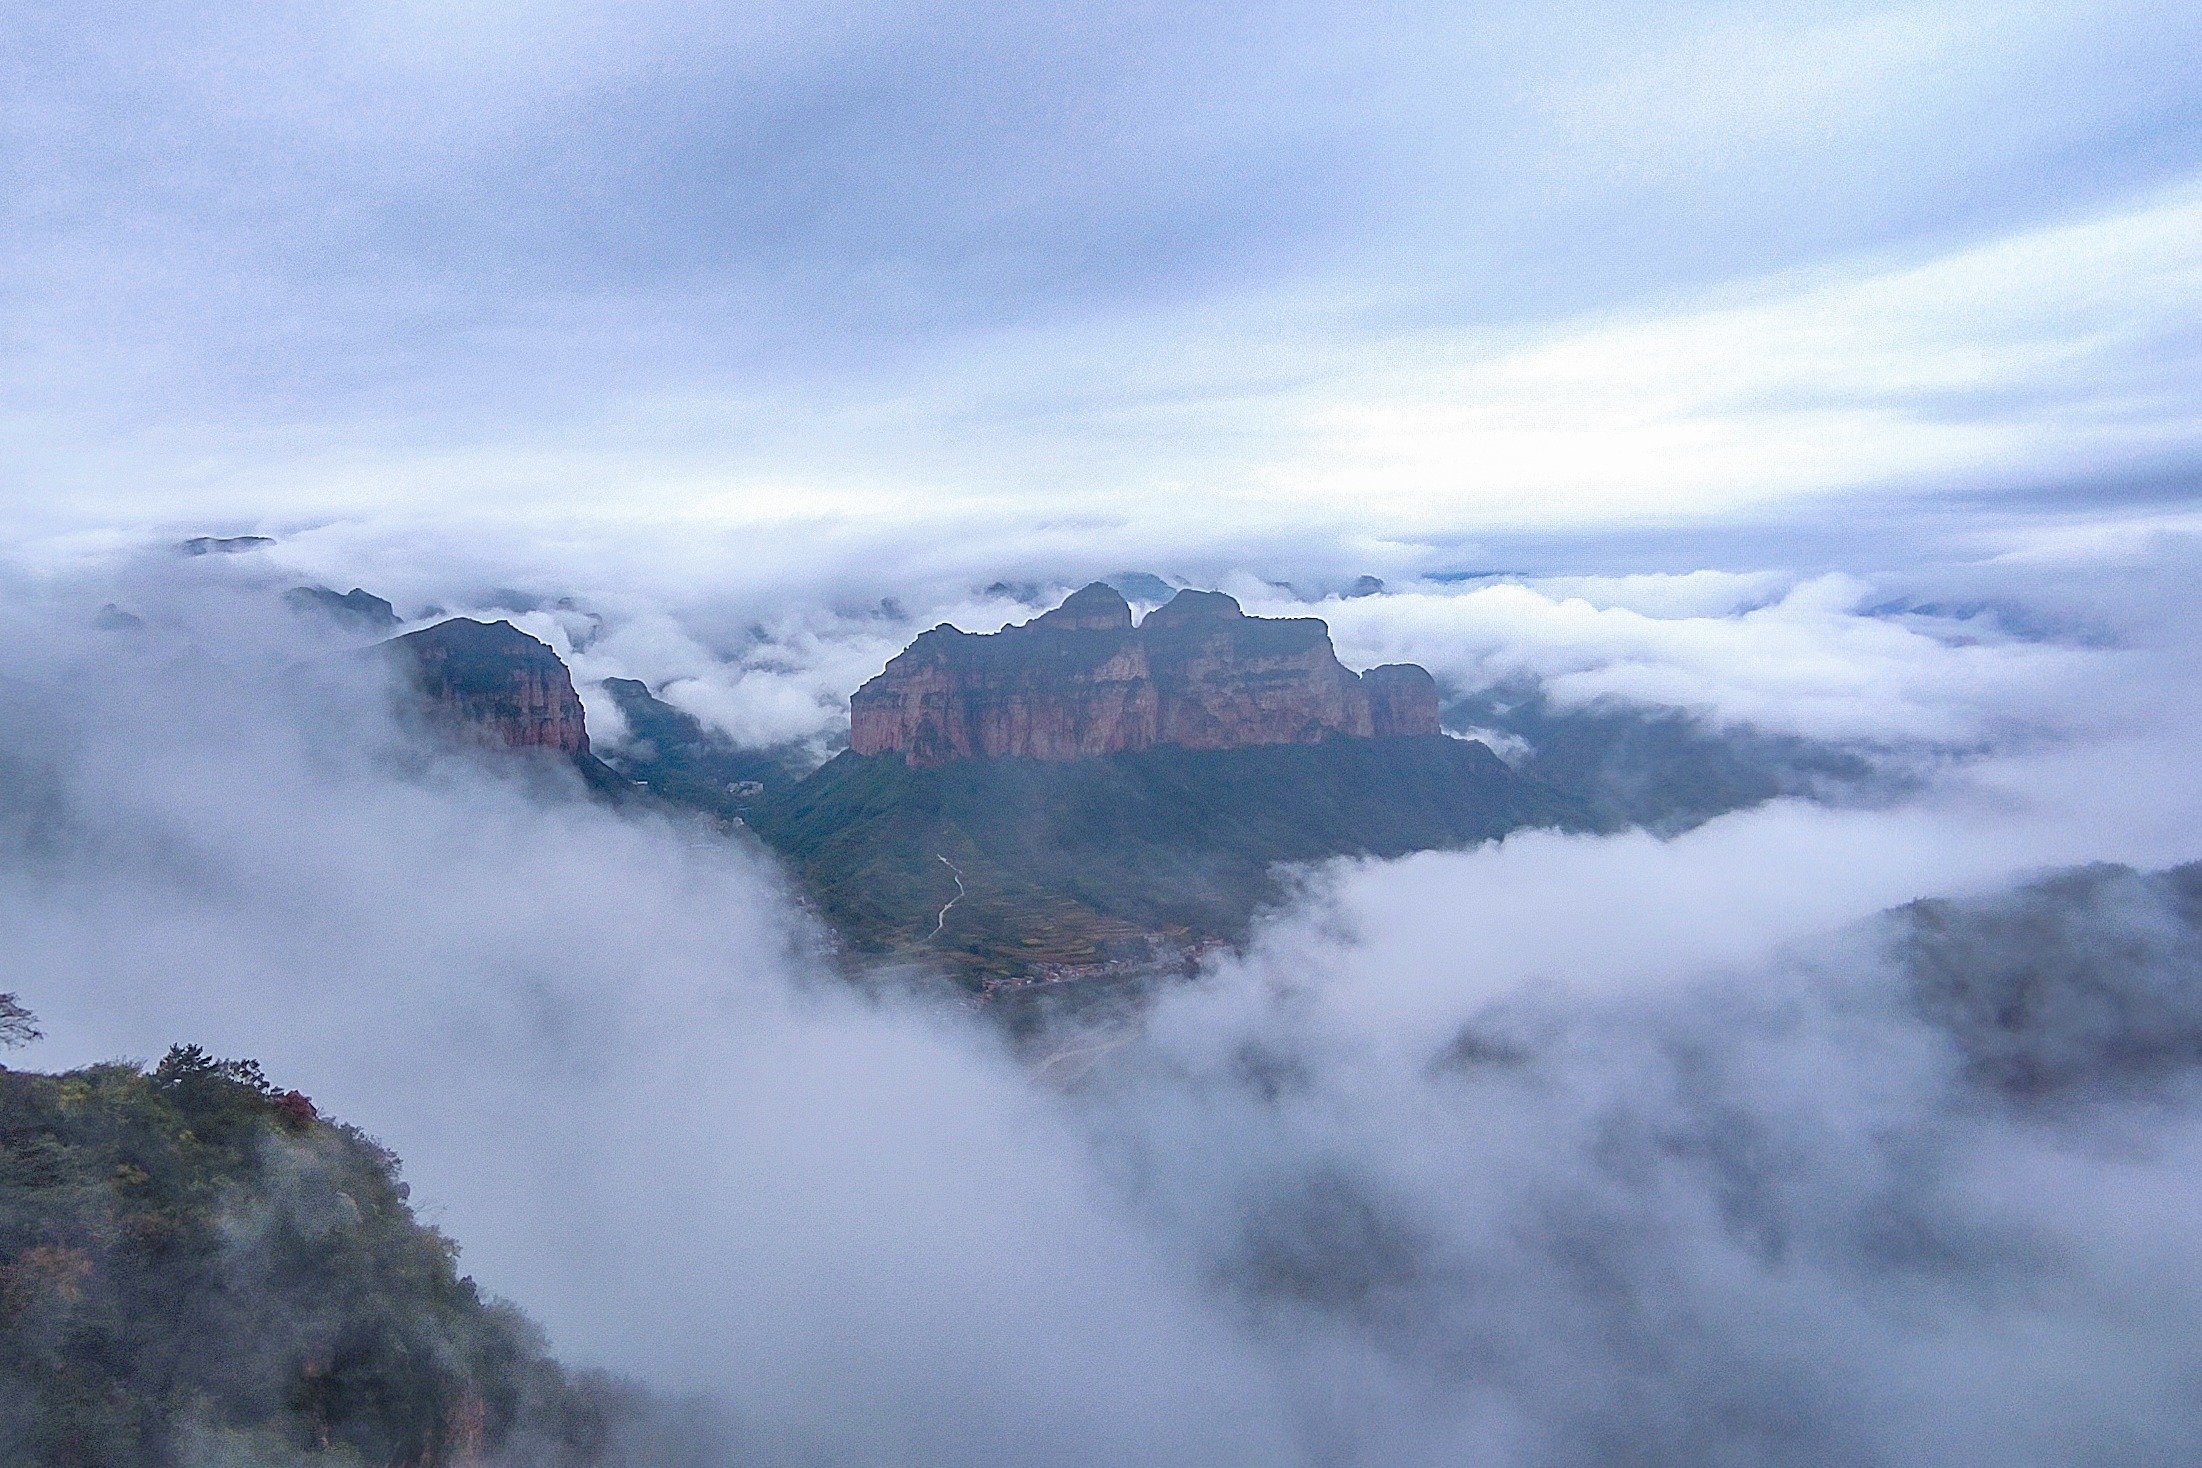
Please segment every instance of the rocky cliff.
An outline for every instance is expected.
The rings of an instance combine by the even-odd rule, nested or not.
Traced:
[[[523,748],[544,748],[578,756],[590,752],[584,714],[569,673],[552,648],[506,622],[484,623],[464,618],[455,618],[380,645],[402,661],[407,676],[432,718],[469,742]]]
[[[1134,626],[1129,605],[1116,590],[1096,582],[1030,623],[985,636],[944,625],[925,633],[852,697],[852,750],[861,756],[898,752],[915,768],[936,767],[957,759],[1015,756],[1060,762],[1167,746],[1212,750],[1319,742],[1335,736],[1376,738],[1438,734],[1438,691],[1426,670],[1393,664],[1358,675],[1339,663],[1322,620],[1248,618],[1234,599],[1221,593],[1184,591]]]

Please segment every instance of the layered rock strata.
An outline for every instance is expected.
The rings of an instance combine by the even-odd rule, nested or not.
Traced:
[[[398,660],[431,718],[468,742],[522,748],[544,748],[578,756],[590,753],[584,713],[567,669],[551,647],[505,622],[486,623],[464,618],[455,618],[379,645]]]
[[[980,636],[944,624],[922,635],[852,697],[852,751],[862,755],[897,753],[921,769],[967,758],[1018,757],[1062,761],[1171,745],[1204,750],[1318,742],[1331,737],[1376,738],[1438,734],[1438,697],[1431,675],[1415,665],[1387,665],[1359,675],[1339,663],[1322,620],[1250,618],[1227,594],[1187,590],[1134,626],[1129,605],[1115,589],[1096,582],[1029,623]]]

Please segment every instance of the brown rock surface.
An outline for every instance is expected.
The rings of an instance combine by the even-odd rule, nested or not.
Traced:
[[[1392,664],[1371,668],[1361,675],[1361,684],[1369,700],[1373,735],[1378,738],[1408,736],[1438,732],[1440,715],[1439,696],[1434,679],[1424,668],[1413,664]]]
[[[433,718],[470,742],[524,748],[546,748],[580,756],[590,752],[584,714],[567,669],[551,647],[505,622],[486,623],[455,617],[429,628],[390,640],[380,646],[403,661],[408,678]]]
[[[1231,596],[1186,590],[1134,627],[1129,606],[1114,589],[1096,582],[1028,624],[978,636],[944,624],[924,634],[852,697],[852,749],[863,756],[899,751],[915,766],[929,767],[964,758],[1016,756],[1060,761],[1168,745],[1210,749],[1438,733],[1438,699],[1430,674],[1414,665],[1391,665],[1359,676],[1339,663],[1322,620],[1248,618]]]

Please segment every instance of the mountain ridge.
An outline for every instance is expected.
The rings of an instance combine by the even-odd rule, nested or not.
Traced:
[[[1388,665],[1357,674],[1340,663],[1320,618],[1251,618],[1226,594],[1185,589],[1135,624],[1128,601],[1108,583],[1094,582],[1031,621],[990,634],[972,634],[944,623],[921,635],[851,696],[851,749],[860,756],[898,754],[920,769],[971,758],[1086,759],[1169,745],[1201,750],[1320,743],[1327,739],[1432,736],[1440,733],[1438,689],[1426,670],[1411,664]]]
[[[827,917],[861,952],[926,954],[985,984],[1088,971],[1117,962],[1154,967],[1209,943],[1242,941],[1257,911],[1282,899],[1290,884],[1279,868],[1344,856],[1394,857],[1419,850],[1472,845],[1531,825],[1583,829],[1588,820],[1568,797],[1516,774],[1479,742],[1431,735],[1206,750],[1167,745],[1068,762],[1009,757],[917,766],[897,754],[866,756],[847,750],[799,784],[771,793],[749,810],[747,823],[794,868]]]

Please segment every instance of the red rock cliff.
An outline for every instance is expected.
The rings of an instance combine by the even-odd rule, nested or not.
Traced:
[[[525,748],[546,748],[579,755],[590,751],[584,713],[567,669],[551,647],[503,621],[491,623],[455,618],[380,645],[402,661],[407,675],[433,718],[471,742]]]
[[[1166,745],[1208,749],[1320,741],[1331,736],[1388,737],[1439,733],[1437,689],[1426,670],[1394,664],[1358,676],[1338,662],[1322,620],[1248,618],[1232,597],[1186,590],[1134,627],[1128,603],[1110,587],[1096,582],[1031,622],[991,635],[970,635],[946,624],[924,634],[852,697],[852,750],[861,755],[901,752],[913,765],[934,766],[959,758],[1016,756],[1059,761]]]

